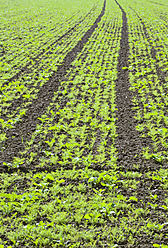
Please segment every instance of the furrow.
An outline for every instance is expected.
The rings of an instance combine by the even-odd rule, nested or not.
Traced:
[[[78,25],[82,23],[89,14],[93,11],[94,11],[95,7],[93,7],[82,20],[78,23],[77,23],[64,34],[61,36],[56,40],[52,43],[45,49],[41,52],[35,57],[34,58],[30,58],[31,61],[32,59],[34,63],[33,66],[34,66],[39,63],[38,62],[39,57],[46,53],[46,51],[47,51],[53,46],[61,40],[70,34]],[[3,84],[6,85],[7,85],[14,80],[18,80],[23,73],[25,73],[25,71],[29,72],[31,70],[27,67],[31,66],[32,62],[30,62],[32,61],[28,62],[25,66],[21,68],[19,72],[9,79],[8,80],[8,81]],[[44,45],[47,43],[42,44]]]
[[[34,74],[33,79],[35,79],[35,87],[32,83],[26,86],[29,91],[29,92],[27,90],[27,95],[31,91],[30,95],[34,94],[36,95],[40,87],[41,87],[40,82],[38,79],[39,74],[44,71],[46,70],[47,63],[42,62],[42,66],[40,62],[44,55],[46,57],[51,57],[53,54],[55,58],[56,57],[59,56],[61,52],[58,53],[58,52],[53,49],[56,46],[62,46],[62,38],[60,36],[60,40],[56,42],[55,41],[47,48],[46,52],[43,52],[38,55],[38,58],[34,59],[34,64],[30,66],[32,67],[27,69],[22,71],[24,72],[18,76],[17,80],[22,79],[26,77],[31,77],[32,72],[36,70],[35,76]],[[7,106],[2,107],[2,120],[3,118],[5,122],[9,120],[9,114],[13,118],[17,115],[20,109],[24,108],[24,104],[26,104],[25,98],[24,97],[25,91],[21,92],[23,93],[17,93],[20,94],[18,98],[16,93],[15,97],[17,98],[12,99],[11,104]],[[71,32],[71,39],[74,35],[74,41],[75,39],[75,33],[69,31],[65,34],[64,39],[66,36],[66,43],[67,47],[71,49],[72,42],[68,40],[68,38]],[[48,77],[52,78],[53,73],[57,74],[56,73],[56,68],[52,69],[49,70],[50,74]],[[82,22],[84,21],[91,11],[90,11],[81,22],[76,24],[72,29],[75,30],[78,25]],[[61,61],[57,60],[57,62],[55,59],[55,64],[62,64],[62,59]],[[17,112],[15,112],[16,108],[16,106],[20,106]],[[27,100],[31,102],[31,97]],[[65,57],[65,54],[63,54],[63,57]],[[50,61],[52,61],[51,58]],[[49,81],[45,82],[48,83],[48,82]],[[64,41],[65,43],[65,38]]]
[[[104,5],[100,14],[89,30],[85,34],[73,49],[68,53],[64,59],[62,64],[58,66],[56,74],[49,80],[48,84],[43,85],[38,93],[38,98],[33,101],[21,122],[16,124],[15,128],[8,131],[7,135],[7,139],[4,145],[5,149],[1,153],[1,165],[4,162],[10,162],[13,157],[16,156],[19,151],[23,150],[24,146],[24,142],[29,138],[35,129],[38,121],[38,117],[45,113],[46,108],[49,104],[53,96],[55,91],[57,91],[61,81],[63,81],[68,70],[71,64],[75,59],[77,55],[82,49],[89,39],[101,20],[101,19],[105,12],[106,0],[105,0]]]
[[[118,5],[122,12],[123,23],[121,36],[119,56],[118,59],[118,68],[117,66],[118,73],[118,77],[116,83],[116,100],[115,100],[117,107],[116,117],[117,117],[116,123],[117,129],[117,137],[115,141],[118,154],[118,158],[117,162],[121,170],[125,170],[132,169],[134,164],[143,164],[142,159],[139,155],[143,146],[151,142],[139,137],[139,133],[136,130],[137,121],[134,118],[135,112],[132,108],[133,106],[132,101],[133,97],[133,93],[129,89],[130,86],[129,81],[129,76],[128,71],[124,68],[128,68],[129,45],[128,38],[128,27],[126,13],[117,1],[116,2]]]
[[[134,119],[135,113],[132,109],[132,105],[131,103],[136,93],[129,90],[129,77],[127,69],[128,65],[129,44],[128,39],[128,29],[126,13],[119,4],[118,4],[123,14],[123,30],[121,37],[121,45],[118,62],[118,78],[116,84],[116,101],[118,110],[116,114],[118,118],[116,122],[118,136],[115,141],[118,152],[118,159],[117,163],[121,173],[125,173],[125,177],[121,178],[123,181],[127,180],[127,173],[135,171],[135,167],[137,168],[137,172],[142,173],[136,189],[127,189],[120,184],[119,185],[120,191],[127,196],[130,195],[134,195],[138,199],[137,203],[133,203],[134,207],[138,209],[145,209],[147,214],[142,215],[141,218],[142,223],[149,222],[162,224],[166,222],[165,213],[164,209],[161,207],[164,203],[167,192],[159,181],[155,181],[152,177],[146,175],[148,174],[156,173],[162,168],[162,164],[157,162],[152,159],[145,160],[145,159],[142,155],[142,149],[145,147],[149,147],[152,152],[152,141],[149,136],[144,138],[140,137],[140,132],[135,131],[137,124],[141,124],[143,120],[137,121]],[[154,243],[156,239],[155,233],[149,233],[143,230],[140,236],[134,236],[135,242],[133,247],[152,247],[152,243]],[[158,230],[158,236],[162,234],[161,242],[166,244],[167,240],[165,230]],[[152,196],[156,194],[157,196],[157,203],[155,206],[155,212],[153,208],[154,204],[152,198]],[[160,71],[158,66],[157,72],[159,79]],[[151,53],[154,60],[154,48]],[[121,62],[125,60],[125,64]],[[138,226],[141,223],[137,223]]]

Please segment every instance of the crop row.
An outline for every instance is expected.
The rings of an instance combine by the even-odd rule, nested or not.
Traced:
[[[17,9],[17,13],[21,12],[19,16],[17,15],[13,15],[13,12],[15,12],[15,8],[9,12],[4,11],[2,15],[2,23],[4,26],[4,28],[2,24],[1,49],[2,55],[1,66],[2,78],[5,82],[15,74],[20,71],[20,67],[24,67],[28,62],[30,66],[32,62],[33,64],[33,59],[36,58],[37,54],[44,50],[61,36],[82,19],[91,8],[86,3],[85,9],[82,13],[76,9],[72,7],[68,12],[64,2],[63,4],[62,11],[60,11],[60,3],[51,3],[47,6],[48,10],[46,13],[46,6],[39,7],[41,6],[40,0],[35,7],[33,4],[33,12],[31,7],[27,8]]]
[[[1,134],[1,143],[4,139],[4,134],[6,130],[14,127],[16,123],[20,121],[25,114],[28,107],[31,104],[32,100],[36,98],[40,88],[46,83],[47,83],[50,77],[57,73],[57,68],[63,61],[63,60],[68,53],[76,44],[86,30],[91,25],[91,21],[94,21],[94,15],[92,19],[90,14],[83,20],[82,24],[86,26],[81,29],[80,25],[76,27],[75,31],[72,32],[70,36],[68,35],[63,39],[52,45],[50,49],[43,53],[39,56],[37,61],[32,63],[33,64],[29,66],[28,71],[24,70],[17,79],[10,82],[1,87],[2,94],[1,97],[1,121],[2,129],[4,129],[4,133]]]
[[[165,48],[162,44],[162,39],[157,38],[156,33],[154,38],[158,41],[153,40],[153,32],[148,29],[146,24],[142,22],[135,12],[134,16],[137,20],[137,25],[132,24],[130,28],[134,38],[130,51],[130,64],[128,69],[130,76],[131,90],[137,93],[134,99],[134,103],[136,111],[136,119],[142,122],[137,126],[137,130],[141,132],[144,137],[149,136],[151,137],[153,147],[152,151],[144,147],[144,153],[146,158],[151,158],[156,159],[159,163],[168,160],[167,154],[168,132],[167,125],[168,127],[168,115],[167,108],[168,104],[167,89],[167,75],[166,71],[167,59]],[[164,33],[160,31],[160,33]]]
[[[168,208],[167,193],[168,188],[167,151],[168,134],[167,129],[167,74],[166,69],[167,61],[165,24],[161,25],[155,19],[156,5],[142,0],[138,3],[131,0],[127,1],[114,1],[106,0],[101,14],[102,3],[99,3],[97,8],[93,10],[96,16],[89,15],[81,22],[84,26],[75,27],[70,36],[65,37],[63,44],[60,39],[60,50],[57,54],[54,46],[39,57],[38,63],[31,66],[30,70],[23,71],[23,76],[29,77],[30,86],[16,94],[10,99],[14,88],[23,85],[24,80],[13,80],[11,84],[6,85],[2,92],[10,92],[7,96],[7,104],[2,107],[3,112],[1,142],[1,150],[4,155],[3,162],[7,173],[1,173],[0,184],[0,246],[5,247],[76,247],[155,247],[166,248],[168,239],[167,232],[167,212]],[[10,137],[13,128],[23,141],[16,145],[17,137]],[[134,143],[133,151],[125,146],[118,148],[124,141],[129,147],[131,138]],[[124,109],[134,115],[127,120],[123,113]],[[90,29],[91,35],[86,37],[87,31],[92,25],[96,25],[96,29]],[[42,78],[36,79],[39,71],[45,71]],[[37,108],[35,104],[40,98],[42,107]],[[164,12],[164,7],[159,5],[158,14]],[[74,56],[72,60],[68,56],[70,50],[74,52]],[[142,150],[137,151],[136,145],[140,142]],[[120,99],[128,99],[123,101],[122,107],[118,104]],[[77,45],[78,53],[73,48],[79,43],[82,48]],[[148,11],[146,4],[151,7],[152,11]],[[69,59],[69,65],[63,63]],[[120,126],[116,126],[120,119]],[[101,17],[96,20],[99,13]],[[126,61],[120,61],[125,57]],[[46,91],[42,91],[44,85]],[[78,43],[80,39],[84,42]],[[95,19],[97,24],[93,24]],[[21,97],[25,98],[24,102]]]
[[[129,75],[130,91],[133,92],[133,97],[132,102],[134,106],[135,117],[137,124],[136,128],[139,133],[139,140],[142,144],[142,149],[136,155],[136,157],[142,157],[143,159],[141,164],[131,164],[127,166],[130,171],[135,170],[142,172],[141,179],[134,193],[138,199],[138,207],[142,206],[140,202],[143,201],[146,211],[148,211],[148,221],[155,226],[158,223],[166,223],[167,207],[167,192],[168,172],[167,168],[168,154],[167,146],[168,140],[168,116],[167,107],[168,103],[167,92],[167,67],[166,38],[165,26],[156,20],[155,12],[148,8],[146,10],[146,4],[134,4],[130,0],[129,5],[124,6],[128,19],[129,45],[129,65],[123,69],[128,71]],[[157,234],[153,235],[153,240],[159,240],[158,242],[166,245],[167,236],[166,225],[164,229],[158,230]],[[146,239],[147,238],[151,235],[146,233]],[[157,243],[155,247],[161,247]]]
[[[72,63],[72,67],[67,73],[66,80],[61,82],[61,86],[55,94],[54,98],[50,100],[51,102],[47,108],[44,115],[39,117],[39,123],[34,131],[30,140],[25,144],[26,148],[25,151],[28,155],[32,149],[33,144],[35,144],[38,151],[35,156],[33,152],[26,162],[23,157],[24,151],[22,154],[21,164],[17,162],[20,158],[15,158],[13,166],[19,167],[22,164],[29,166],[32,161],[38,163],[35,158],[37,154],[41,161],[43,161],[43,165],[48,164],[50,167],[53,160],[55,165],[58,163],[58,158],[57,153],[60,153],[65,156],[64,161],[59,161],[67,166],[71,163],[78,163],[82,160],[81,156],[73,155],[75,157],[74,161],[68,162],[69,157],[66,158],[65,153],[76,148],[79,153],[90,150],[92,154],[96,153],[92,149],[96,137],[95,133],[101,134],[102,130],[106,130],[105,139],[110,129],[113,139],[115,134],[114,125],[114,117],[108,117],[112,111],[114,113],[114,85],[112,85],[110,80],[113,78],[113,83],[116,78],[116,69],[119,45],[118,39],[120,30],[117,29],[117,20],[108,27],[108,23],[102,21],[101,27],[95,32],[82,51],[78,55],[77,59]],[[107,129],[105,120],[109,122],[108,128]],[[106,32],[107,27],[113,31]],[[72,161],[72,155],[70,151],[69,155]],[[85,147],[85,149],[80,149],[80,147]],[[100,144],[103,148],[104,143]],[[89,143],[92,143],[91,148]],[[52,154],[53,150],[56,153]],[[101,135],[99,143],[101,140]]]

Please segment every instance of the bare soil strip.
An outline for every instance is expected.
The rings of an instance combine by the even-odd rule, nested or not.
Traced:
[[[78,25],[82,23],[89,14],[91,14],[91,12],[95,10],[95,7],[93,7],[82,20],[78,23],[77,23],[64,34],[61,36],[51,44],[45,49],[36,56],[36,57],[30,59],[34,61],[35,65],[38,64],[38,58],[44,54],[53,46],[58,42],[64,38],[72,32]],[[25,73],[25,71],[29,71],[30,69],[27,67],[31,65],[31,62],[28,62],[25,66],[21,68],[19,72],[14,75],[14,76],[9,79],[8,78],[8,82],[5,82],[4,85],[7,85],[14,80],[18,80],[20,78],[21,74]],[[42,44],[44,45],[47,43]]]
[[[36,128],[36,124],[39,122],[38,117],[45,113],[47,107],[50,103],[54,95],[54,92],[58,91],[58,87],[60,86],[60,82],[64,79],[68,69],[70,68],[71,64],[75,59],[77,55],[83,48],[94,31],[97,27],[101,19],[105,12],[106,0],[105,0],[104,5],[100,14],[89,30],[85,34],[77,44],[66,56],[62,64],[58,66],[57,73],[48,81],[49,82],[40,88],[37,99],[33,100],[33,101],[28,110],[22,121],[16,125],[14,129],[10,129],[7,134],[7,139],[4,145],[5,149],[0,154],[1,168],[7,169],[7,167],[3,165],[3,161],[4,162],[10,163],[15,155],[16,157],[18,153],[24,149],[24,144],[29,138]]]
[[[41,68],[39,65],[40,57],[44,55],[45,56],[51,56],[54,52],[49,49],[56,47],[55,46],[62,44],[61,43],[63,38],[65,38],[69,37],[70,34],[72,34],[76,27],[85,20],[88,15],[92,15],[91,14],[96,8],[97,7],[93,7],[81,21],[74,26],[58,39],[55,41],[45,49],[41,52],[34,58],[30,58],[34,61],[34,63],[31,68],[28,68],[31,63],[31,61],[16,74],[11,78],[9,80],[7,83],[4,84],[8,85],[13,79],[17,80],[26,74],[31,74],[33,69],[38,68],[37,75],[39,71],[43,70],[43,69],[42,65]],[[2,108],[2,112],[1,118],[6,121],[8,121],[9,118],[6,116],[7,115],[2,113],[5,111],[8,110],[7,114],[11,114],[12,114],[14,110],[15,112],[16,106],[21,106],[24,102],[24,96],[23,98],[24,93],[23,93],[16,99],[14,99],[9,107]],[[37,89],[39,89],[40,82],[37,86],[34,87]],[[30,87],[32,87],[32,85],[27,86]],[[55,72],[54,72],[55,74],[57,73]]]
[[[151,140],[147,137],[143,138],[139,136],[139,132],[136,131],[136,127],[139,123],[134,118],[135,112],[132,108],[132,98],[135,93],[131,92],[129,89],[129,80],[128,71],[122,68],[128,66],[129,45],[128,40],[128,29],[126,13],[117,1],[115,0],[122,12],[123,23],[122,30],[119,55],[118,60],[118,78],[116,82],[116,100],[117,108],[116,117],[118,118],[116,121],[117,131],[116,146],[118,153],[118,157],[117,164],[120,171],[137,171],[142,174],[138,187],[135,192],[131,192],[131,194],[135,194],[138,199],[136,206],[138,208],[148,208],[147,205],[150,200],[150,195],[158,191],[159,198],[157,203],[159,207],[165,197],[165,192],[160,185],[160,183],[148,178],[145,176],[146,172],[151,171],[156,171],[161,168],[161,165],[155,162],[150,160],[146,161],[141,155],[142,148],[149,146],[152,150],[151,144]],[[143,244],[138,247],[151,247],[151,242],[155,240],[154,234],[141,233],[143,234],[139,237],[135,237],[136,241],[136,246],[132,247],[137,247],[137,244]],[[152,209],[147,216],[142,216],[146,221],[148,217],[152,222],[159,221],[159,223],[164,223],[166,220],[164,216],[164,212],[160,210],[158,206],[158,213],[153,215]],[[162,242],[167,242],[166,235],[166,231],[160,231],[163,232]],[[126,192],[121,186],[121,191],[127,195],[130,195],[129,190]],[[133,164],[138,165],[138,167],[134,168]]]
[[[116,115],[117,119],[116,121],[117,131],[116,146],[118,153],[118,158],[117,162],[119,167],[123,170],[128,170],[128,169],[132,170],[133,164],[143,164],[144,162],[140,156],[137,156],[147,142],[151,143],[146,140],[139,137],[139,133],[136,130],[135,126],[139,124],[137,122],[134,118],[135,112],[132,108],[133,106],[132,102],[133,94],[129,89],[130,85],[129,84],[129,79],[128,70],[122,68],[128,67],[129,46],[128,39],[128,29],[126,13],[117,1],[115,0],[122,12],[123,25],[122,28],[120,44],[120,48],[118,60],[118,68],[117,66],[118,74],[118,78],[116,82],[116,102],[117,108]]]

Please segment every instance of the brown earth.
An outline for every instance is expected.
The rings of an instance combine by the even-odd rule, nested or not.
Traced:
[[[116,83],[116,97],[115,102],[117,106],[116,117],[117,135],[118,135],[115,141],[115,146],[117,149],[118,154],[117,165],[119,170],[124,172],[131,171],[136,171],[142,173],[140,180],[139,187],[135,190],[138,200],[134,205],[138,208],[143,208],[150,201],[149,198],[150,194],[158,194],[159,198],[157,204],[160,205],[165,197],[165,192],[161,187],[158,181],[157,181],[145,177],[146,172],[158,170],[163,166],[152,160],[147,161],[141,156],[142,148],[148,146],[149,146],[152,151],[152,143],[151,139],[146,137],[144,138],[140,137],[139,133],[135,127],[140,123],[134,119],[135,111],[131,108],[133,107],[132,100],[134,93],[129,90],[130,85],[129,82],[129,74],[128,70],[122,68],[128,66],[129,47],[128,36],[129,35],[128,30],[127,17],[126,13],[120,4],[115,0],[121,11],[123,21],[117,70],[118,72]],[[96,28],[101,19],[104,14],[106,5],[106,0],[105,2],[102,11],[91,28],[86,33],[78,43],[67,55],[64,60],[62,65],[59,66],[56,74],[49,80],[48,84],[44,85],[39,91],[37,99],[33,100],[22,122],[18,123],[14,129],[10,130],[7,134],[7,140],[5,144],[5,150],[0,154],[2,163],[0,170],[0,172],[13,173],[17,169],[10,169],[2,164],[4,162],[11,162],[14,156],[17,156],[20,151],[24,150],[23,143],[27,140],[35,130],[38,123],[38,117],[45,113],[45,111],[51,100],[54,94],[54,91],[57,91],[61,81],[65,79],[66,74],[72,63],[76,57],[78,52],[80,52]],[[134,237],[137,243],[131,247],[136,248],[148,248],[153,247],[150,242],[154,241],[154,233],[149,237],[145,232],[139,237]],[[160,224],[167,221],[164,217],[164,213],[158,207],[158,211],[154,213],[151,209],[151,213],[146,217],[153,221],[158,221]],[[166,237],[167,229],[165,229],[160,231],[163,235],[161,242],[165,244],[168,243],[168,239]],[[123,195],[132,196],[133,192],[127,191],[119,185],[121,191]],[[27,172],[31,170],[31,168],[20,167],[20,171]],[[34,173],[47,170],[47,168],[34,170]],[[130,244],[126,242],[119,246],[125,248]],[[142,21],[144,32],[147,36],[147,31]],[[55,168],[51,168],[47,171],[55,171]],[[159,75],[160,73],[160,68],[156,68]],[[155,51],[152,50],[153,57],[155,57]],[[67,101],[66,100],[61,104],[65,105]],[[134,165],[140,165],[136,169]],[[11,137],[15,135],[15,139]],[[20,185],[24,188],[24,184]],[[23,138],[23,142],[22,144],[22,136]]]

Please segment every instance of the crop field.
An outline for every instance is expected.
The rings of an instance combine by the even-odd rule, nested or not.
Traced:
[[[33,0],[0,0],[0,152],[0,248],[49,248],[54,247],[79,248],[117,248],[168,248],[168,15],[168,2],[164,0],[84,0]]]

